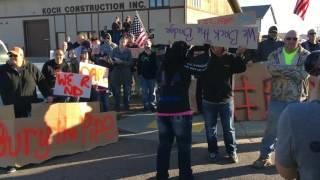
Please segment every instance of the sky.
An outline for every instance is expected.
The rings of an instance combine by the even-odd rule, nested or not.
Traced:
[[[277,22],[278,31],[281,32],[287,32],[287,31],[292,29],[296,30],[301,34],[306,34],[308,30],[312,28],[318,31],[318,35],[320,32],[320,13],[319,9],[320,5],[320,0],[310,0],[310,4],[306,14],[304,22],[299,16],[298,16],[294,14],[293,13],[294,8],[297,1],[298,0],[238,0],[240,6],[251,6],[271,4],[273,8]]]

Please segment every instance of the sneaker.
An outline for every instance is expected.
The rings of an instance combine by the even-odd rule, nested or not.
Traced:
[[[233,154],[229,154],[229,157],[233,163],[238,163],[239,161],[239,159],[237,153],[231,153]]]
[[[218,153],[216,152],[211,152],[213,153],[209,153],[209,156],[210,160],[217,160],[218,156]]]
[[[14,167],[8,167],[8,169],[7,173],[13,173],[17,171],[18,170]]]
[[[263,159],[264,158],[260,158],[256,160],[252,165],[254,168],[261,169],[272,166],[273,164],[271,158]]]

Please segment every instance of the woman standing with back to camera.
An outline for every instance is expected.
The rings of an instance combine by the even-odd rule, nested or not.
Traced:
[[[190,108],[188,93],[191,77],[184,67],[186,59],[186,54],[188,47],[186,43],[182,41],[176,41],[173,45],[167,52],[161,68],[161,76],[159,84],[159,99],[157,107],[157,120],[159,132],[159,143],[157,155],[157,172],[156,179],[168,179],[169,176],[168,171],[170,163],[170,153],[175,137],[177,143],[178,151],[179,173],[179,178],[185,180],[194,179],[192,174],[191,163],[191,142],[192,112]]]

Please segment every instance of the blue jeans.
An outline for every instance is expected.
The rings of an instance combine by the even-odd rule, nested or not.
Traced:
[[[100,103],[100,111],[103,112],[107,112],[109,109],[109,93],[108,93],[105,91],[100,91],[102,92],[97,92],[97,99]]]
[[[205,122],[206,135],[208,144],[208,149],[209,153],[218,153],[217,134],[217,125],[218,115],[220,116],[221,124],[222,124],[224,141],[227,153],[229,154],[236,153],[237,148],[236,147],[236,143],[234,123],[234,104],[233,100],[229,100],[231,101],[227,103],[210,103],[203,100],[202,104],[203,106],[203,114]]]
[[[120,103],[121,89],[121,85],[123,85],[123,100],[124,108],[127,110],[129,110],[129,105],[131,93],[131,79],[128,80],[127,80],[122,84],[117,82],[113,82],[112,84],[113,88],[112,87],[114,97],[115,99],[115,110],[118,111],[120,110]]]
[[[178,150],[179,175],[180,179],[186,180],[193,179],[192,171],[191,166],[191,152],[192,130],[191,132],[192,126],[192,116],[174,116],[176,117],[168,116],[163,117],[158,117],[157,121],[158,125],[159,133],[159,142],[157,154],[157,179],[168,179],[169,175],[168,173],[170,162],[170,154],[174,138],[176,138]]]
[[[271,154],[274,150],[274,146],[276,142],[277,132],[277,126],[280,115],[285,108],[289,103],[284,101],[279,101],[271,100],[268,107],[268,111],[266,128],[262,141],[260,149],[260,158],[265,159],[270,158]]]
[[[141,82],[143,91],[143,104],[145,109],[154,109],[155,107],[156,102],[155,99],[155,88],[156,80],[154,79],[150,79],[140,78]]]

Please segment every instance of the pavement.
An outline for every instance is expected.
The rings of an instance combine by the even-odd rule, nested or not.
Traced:
[[[6,174],[5,169],[0,169],[0,179],[13,179],[32,180],[36,179],[55,180],[85,180],[90,179],[105,180],[122,179],[135,180],[154,179],[156,168],[155,164],[158,141],[157,125],[154,113],[141,111],[142,107],[136,97],[132,104],[132,111],[126,112],[121,111],[118,115],[118,127],[120,131],[119,142],[96,148],[92,150],[65,156],[61,156],[50,159],[40,164],[34,164],[28,165],[20,169],[16,173]],[[251,165],[259,155],[259,149],[262,136],[266,125],[265,121],[236,121],[235,126],[238,148],[238,153],[240,162],[236,164],[229,162],[225,157],[224,147],[220,122],[218,122],[218,130],[220,153],[220,158],[215,162],[210,161],[208,157],[207,146],[205,135],[204,122],[201,115],[194,115],[192,131],[193,136],[192,147],[192,168],[196,180],[213,180],[217,179],[244,180],[280,180],[281,178],[274,167],[261,170],[253,169]],[[171,153],[170,174],[170,179],[178,179],[178,158],[176,145],[174,145]]]
[[[157,126],[155,114],[153,113],[136,112],[138,113],[126,115],[122,115],[121,119],[118,121],[118,125],[119,129],[128,132],[136,134],[141,134],[141,133],[157,131]],[[265,121],[236,121],[234,125],[235,125],[236,138],[246,138],[259,137],[263,136],[264,130],[266,125]],[[192,127],[193,137],[193,141],[205,141],[205,134],[204,121],[202,115],[194,115],[193,118]],[[218,124],[218,136],[222,138],[222,129],[221,124],[219,119]]]

